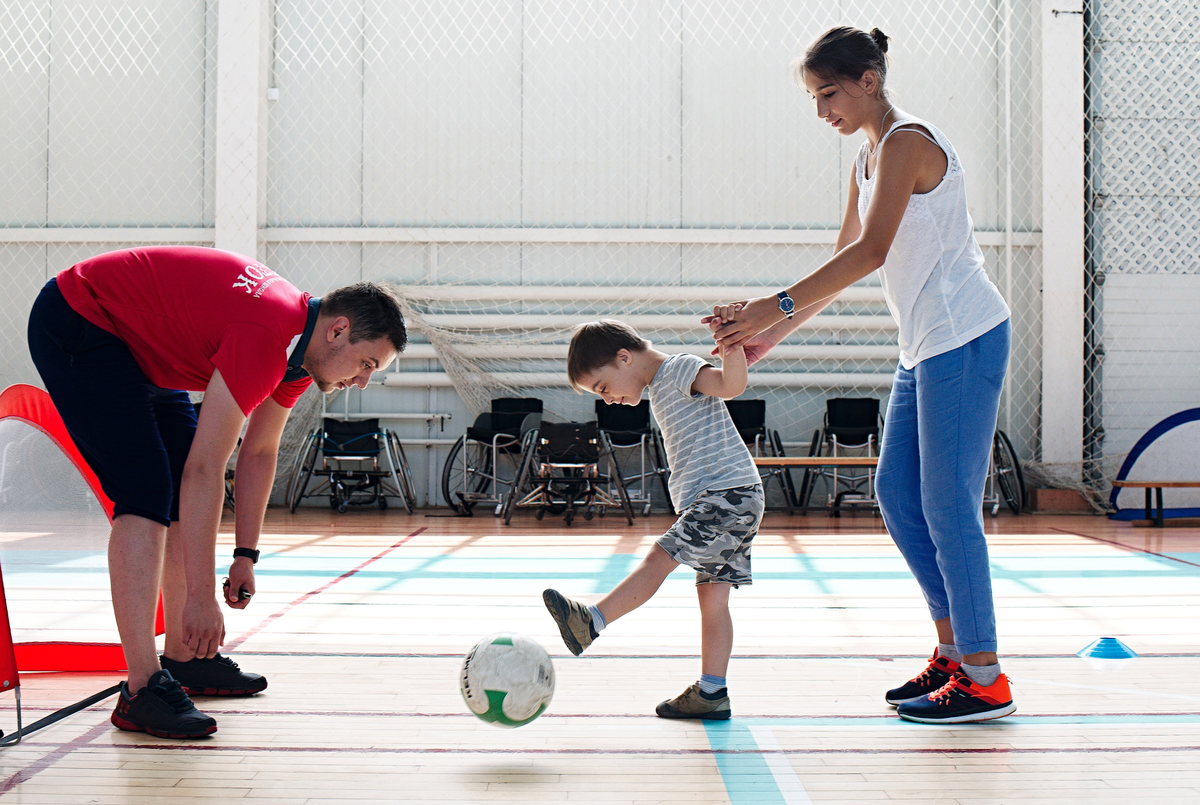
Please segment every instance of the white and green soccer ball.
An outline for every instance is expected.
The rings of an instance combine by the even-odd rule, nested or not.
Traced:
[[[465,659],[460,676],[460,688],[468,708],[479,718],[500,727],[513,728],[528,724],[544,712],[552,698],[555,685],[554,671],[550,656],[539,643],[523,635],[511,633],[497,633],[484,638],[477,643]]]

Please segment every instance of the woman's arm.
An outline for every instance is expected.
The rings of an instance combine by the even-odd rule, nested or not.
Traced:
[[[787,289],[798,309],[806,309],[823,302],[827,304],[844,289],[883,265],[910,199],[919,182],[927,183],[932,172],[944,171],[945,157],[940,148],[915,132],[898,131],[881,146],[876,167],[876,189],[857,237],[851,230],[839,233],[839,245],[848,240],[832,258],[812,273]],[[715,338],[722,343],[741,343],[779,322],[787,321],[778,307],[778,298],[771,296],[751,300],[735,312],[728,306],[714,307],[714,315],[726,322],[715,332]],[[852,182],[853,203],[857,205],[857,185]],[[720,313],[737,316],[731,321]]]

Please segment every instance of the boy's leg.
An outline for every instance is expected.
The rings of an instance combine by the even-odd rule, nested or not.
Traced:
[[[629,613],[649,600],[657,591],[665,579],[680,564],[656,543],[639,566],[602,599],[597,605],[607,624]]]
[[[701,612],[702,624],[702,674],[722,678],[726,677],[728,665],[733,643],[733,625],[728,603],[732,584],[714,582],[698,584],[696,588]]]
[[[580,655],[598,636],[599,632],[607,623],[624,615],[646,602],[657,590],[665,579],[679,564],[656,543],[640,565],[615,588],[601,600],[597,608],[604,622],[597,624],[589,606],[567,598],[556,590],[548,589],[543,592],[543,601],[558,626],[565,644],[573,654]]]

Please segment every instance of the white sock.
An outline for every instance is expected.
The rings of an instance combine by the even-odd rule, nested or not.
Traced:
[[[702,674],[698,682],[698,684],[702,692],[710,695],[715,693],[719,690],[726,687],[726,678],[707,674]]]
[[[997,680],[1001,672],[1001,667],[998,663],[990,665],[971,665],[963,663],[960,668],[972,681],[979,685],[986,687],[994,684]]]
[[[939,642],[937,650],[939,656],[946,658],[946,659],[961,663],[962,659],[962,655],[957,649],[955,644],[948,644]]]
[[[591,613],[593,627],[597,633],[602,632],[607,625],[606,621],[598,606],[593,604],[594,605],[587,605]]]

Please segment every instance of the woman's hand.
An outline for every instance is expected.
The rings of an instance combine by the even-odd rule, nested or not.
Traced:
[[[785,317],[779,309],[777,296],[757,298],[732,305],[719,305],[714,308],[713,316],[701,320],[714,330],[714,337],[720,344],[731,345],[742,344]]]

